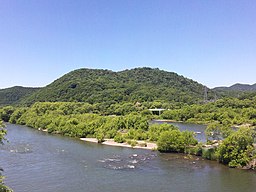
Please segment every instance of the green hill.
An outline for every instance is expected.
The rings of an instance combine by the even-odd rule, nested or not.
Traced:
[[[40,89],[41,88],[32,88],[17,86],[13,87],[4,89],[0,89],[0,106],[6,105],[10,105],[17,104],[23,99],[28,96],[34,93]]]
[[[245,99],[246,98],[251,98],[255,96],[256,94],[256,84],[251,85],[247,84],[242,84],[238,83],[228,87],[217,87],[212,90],[216,92],[222,97],[233,97]]]
[[[71,72],[63,76],[47,86],[41,89],[32,95],[24,99],[22,103],[30,104],[39,101],[73,101],[93,103],[104,103],[108,104],[126,102],[142,102],[147,101],[149,102],[159,100],[167,102],[199,103],[203,98],[204,86],[190,79],[184,77],[172,72],[167,72],[162,70],[149,68],[134,68],[136,69],[126,70],[118,72],[114,72],[109,70],[93,69],[79,69]],[[211,90],[208,95],[212,96]]]
[[[214,88],[215,90],[226,91],[256,91],[256,84],[251,85],[247,84],[242,84],[239,83],[235,84],[229,87],[218,87]]]

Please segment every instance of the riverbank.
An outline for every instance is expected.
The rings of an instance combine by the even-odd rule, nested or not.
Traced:
[[[151,121],[156,122],[166,122],[179,123],[186,123],[182,121],[178,121],[167,119],[154,119]]]
[[[189,124],[202,125],[206,126],[211,122],[199,121],[180,121],[168,119],[153,119],[152,122],[169,123],[178,123]],[[234,124],[230,126],[233,128],[249,127],[251,127],[254,125],[250,123],[243,123],[241,124]]]
[[[5,181],[8,186],[12,187],[15,192],[24,192],[31,191],[42,192],[55,191],[94,192],[111,191],[132,192],[145,191],[149,192],[180,191],[186,192],[205,191],[211,192],[226,191],[229,186],[228,191],[237,192],[242,192],[254,191],[256,187],[256,174],[251,171],[247,171],[230,169],[214,161],[209,161],[203,160],[199,157],[190,156],[186,156],[176,153],[162,154],[148,150],[143,150],[135,151],[131,148],[112,147],[79,141],[76,139],[69,139],[65,137],[45,134],[28,127],[10,124],[7,124],[8,133],[7,138],[10,142],[2,147],[1,153],[0,164],[5,170],[4,174],[6,177]],[[15,152],[10,152],[11,149],[24,149],[24,147],[31,147],[30,152],[24,153]],[[189,182],[189,187],[185,184]]]
[[[104,145],[115,146],[124,147],[140,149],[152,150],[156,150],[157,148],[157,147],[156,143],[141,141],[136,141],[136,145],[134,146],[131,145],[127,143],[118,143],[113,140],[115,139],[104,139],[104,142],[100,143]],[[80,138],[80,140],[85,141],[87,142],[98,143],[98,140],[95,138]]]

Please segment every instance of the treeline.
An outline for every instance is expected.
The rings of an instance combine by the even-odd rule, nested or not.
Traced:
[[[184,106],[179,109],[167,110],[162,113],[161,118],[166,119],[171,119],[177,121],[183,121],[197,123],[201,123],[206,124],[214,122],[219,122],[220,124],[235,125],[239,125],[246,124],[256,125],[256,97],[252,97],[254,98],[248,99],[226,98],[217,100],[216,102],[212,102],[204,104],[200,104],[190,105]]]
[[[11,123],[24,125],[38,129],[44,129],[51,133],[56,133],[73,137],[95,137],[102,140],[105,138],[114,138],[121,141],[130,140],[142,140],[157,141],[162,132],[172,130],[178,130],[179,129],[169,124],[158,125],[160,124],[150,124],[150,120],[151,116],[149,111],[139,113],[133,112],[127,115],[120,116],[110,115],[105,116],[92,112],[93,110],[91,105],[86,103],[70,102],[38,102],[28,108],[16,108],[9,106],[0,109],[0,118]]]
[[[104,116],[90,112],[91,110],[91,106],[85,103],[67,102],[45,102],[41,103],[36,103],[29,108],[15,108],[10,106],[2,108],[0,111],[0,117],[6,121],[13,123],[24,125],[38,129],[46,130],[50,133],[55,133],[73,137],[90,137],[97,138],[100,143],[106,139],[113,139],[117,142],[127,142],[133,144],[138,140],[152,141],[158,143],[159,150],[164,152],[184,152],[187,147],[198,143],[195,139],[193,133],[188,131],[182,132],[175,126],[168,124],[150,124],[151,116],[147,113],[137,113],[133,112],[127,115],[121,116],[112,115]],[[179,140],[180,142],[174,146],[166,147],[165,141],[166,141],[165,135],[171,134],[175,133],[180,135]]]
[[[219,121],[209,124],[206,133],[209,137],[215,139],[219,136],[223,141],[217,146],[213,146],[209,148],[205,147],[194,138],[194,133],[186,131],[182,132],[172,125],[168,124],[150,124],[152,116],[149,111],[144,110],[135,112],[128,113],[125,115],[102,115],[96,112],[91,104],[78,102],[38,102],[29,107],[16,107],[8,106],[0,109],[0,118],[5,121],[12,123],[24,125],[38,129],[46,130],[50,133],[54,133],[74,137],[92,137],[97,138],[100,143],[108,138],[112,138],[117,142],[127,142],[132,145],[136,145],[136,140],[152,141],[157,143],[159,152],[177,152],[203,156],[204,158],[216,160],[231,167],[243,167],[249,164],[252,160],[256,158],[255,153],[255,149],[253,145],[256,134],[252,128],[242,128],[237,131],[233,130],[226,123],[224,127],[224,121]],[[215,103],[210,103],[203,106],[210,108],[211,105],[224,106],[228,108],[235,103],[222,100]],[[241,103],[236,103],[236,107],[242,105],[246,108],[245,102],[248,102],[249,109],[254,101],[241,101]],[[180,111],[182,109],[176,109],[172,111]],[[165,115],[171,111],[167,111],[162,115]],[[234,112],[235,107],[232,108]]]

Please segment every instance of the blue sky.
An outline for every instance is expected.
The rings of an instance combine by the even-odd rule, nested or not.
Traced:
[[[117,71],[146,66],[174,72],[197,81],[209,87],[213,87],[222,85],[229,86],[237,82],[251,84],[256,83],[256,0],[250,0],[25,0],[0,0],[0,89],[16,85],[37,87],[46,85],[66,73],[79,68],[102,68]]]

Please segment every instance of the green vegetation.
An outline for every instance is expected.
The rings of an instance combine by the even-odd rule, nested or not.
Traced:
[[[79,69],[66,74],[45,87],[41,88],[28,88],[18,86],[0,90],[0,106],[13,105],[22,105],[24,106],[31,105],[36,102],[48,101],[51,102],[85,102],[96,105],[101,113],[110,114],[109,110],[119,109],[115,112],[119,115],[123,115],[135,110],[133,104],[137,102],[142,103],[148,108],[169,108],[171,109],[189,104],[203,103],[204,86],[190,79],[184,77],[172,72],[167,72],[162,70],[143,67],[145,68],[138,68],[116,72],[108,70],[94,69]],[[207,90],[208,100],[213,100],[214,98],[235,97],[242,99],[256,97],[255,85],[242,85],[238,84],[227,88],[222,87]]]
[[[124,143],[126,141],[123,135],[119,132],[115,135],[114,140],[115,142],[120,143]]]
[[[228,99],[202,105],[195,105],[179,109],[170,110],[163,113],[163,116],[167,114],[175,114],[178,110],[180,115],[191,115],[191,109],[197,109],[198,114],[194,113],[193,119],[198,116],[206,118],[206,114],[210,116],[202,122],[210,122],[205,132],[210,144],[212,140],[217,140],[220,144],[213,147],[205,147],[195,139],[193,133],[186,131],[182,132],[172,125],[168,124],[149,124],[150,120],[153,116],[143,110],[139,110],[122,116],[112,115],[103,115],[91,104],[79,102],[38,102],[29,107],[15,107],[7,106],[0,109],[0,116],[3,120],[32,127],[37,129],[46,130],[50,133],[55,133],[73,137],[92,137],[97,138],[100,143],[105,139],[112,138],[118,143],[126,142],[135,147],[137,140],[141,140],[157,142],[159,151],[164,152],[175,152],[201,155],[205,158],[215,160],[233,167],[242,167],[246,165],[255,158],[255,151],[253,144],[256,135],[252,128],[242,128],[237,131],[231,128],[232,123],[239,121],[254,124],[253,118],[255,117],[254,109],[251,105],[255,102],[255,98],[248,100]],[[237,113],[240,113],[240,121]],[[240,109],[240,105],[245,106]],[[224,112],[221,115],[220,111]]]
[[[167,110],[162,113],[161,118],[166,119],[171,119],[177,121],[183,121],[197,123],[207,124],[211,123],[216,122],[225,126],[247,124],[256,125],[256,97],[252,97],[254,98],[246,99],[228,98],[220,99],[215,102],[212,102],[204,104],[197,104],[184,106],[179,109]]]
[[[209,124],[208,125],[205,131],[205,134],[208,141],[211,140],[220,140],[229,136],[233,131],[233,129],[232,129],[230,124],[226,124],[226,125],[218,123],[219,122],[213,122]]]
[[[5,105],[11,104],[30,105],[36,102],[48,101],[51,102],[71,102],[75,101],[80,102],[86,102],[92,104],[98,104],[101,113],[106,112],[111,105],[116,104],[123,105],[123,110],[119,110],[119,114],[126,113],[127,103],[158,102],[161,106],[165,105],[169,105],[170,102],[178,105],[181,103],[186,103],[190,104],[194,103],[201,102],[203,98],[203,94],[204,86],[194,81],[172,72],[167,72],[162,70],[149,68],[136,68],[134,69],[115,72],[107,70],[93,69],[81,69],[73,71],[63,76],[47,86],[40,89],[27,89],[19,87],[9,88],[11,89],[0,90],[6,94],[0,95],[0,104]],[[209,90],[208,94],[210,98],[213,98],[213,91]],[[15,98],[13,97],[20,95],[16,92],[23,92],[22,97]],[[122,108],[118,106],[119,109]]]
[[[235,91],[256,91],[256,84],[251,85],[247,84],[242,84],[238,83],[236,84],[235,84],[229,87],[217,87],[213,89],[217,90],[221,90],[225,91],[223,90],[228,91],[230,90]]]
[[[4,170],[1,168],[0,169],[0,192],[12,192],[12,190],[8,187],[4,185],[4,177],[3,177],[1,172]],[[4,137],[6,133],[6,131],[7,130],[3,129],[3,125],[1,119],[0,121],[0,143],[3,144]]]
[[[173,127],[172,125],[149,125],[149,116],[143,113],[139,114],[134,112],[123,116],[117,116],[113,115],[109,116],[104,116],[91,112],[92,108],[90,104],[78,102],[38,102],[27,108],[16,108],[8,106],[0,109],[0,117],[8,122],[24,125],[38,129],[44,129],[51,133],[56,133],[74,137],[93,137],[98,138],[99,142],[101,142],[107,138],[114,138],[119,142],[123,142],[126,140],[146,140],[157,141],[158,137],[160,133]]]
[[[177,152],[200,155],[208,159],[217,160],[232,167],[243,167],[255,158],[255,150],[253,146],[255,135],[253,128],[256,124],[256,96],[255,85],[250,86],[244,85],[235,85],[230,88],[218,88],[207,91],[208,101],[203,101],[204,86],[194,81],[170,72],[148,68],[137,68],[118,72],[96,69],[81,69],[70,72],[47,86],[39,89],[18,87],[0,90],[0,114],[0,119],[12,123],[20,124],[58,134],[74,137],[95,137],[100,143],[106,139],[111,138],[120,143],[127,142],[134,146],[137,140],[157,142],[159,151],[166,152]],[[150,119],[159,118],[177,121],[207,124],[206,135],[209,146],[204,146],[195,140],[193,133],[180,131],[175,127],[169,124],[150,124]],[[162,108],[167,109],[159,116],[151,115],[150,108]],[[245,128],[237,130],[231,127],[235,125],[239,126],[246,125],[251,127],[247,129]],[[6,133],[1,130],[2,137]],[[221,99],[216,100],[217,96]]]
[[[172,130],[168,131],[165,131],[161,133],[157,143],[158,147],[158,150],[162,152],[180,152],[184,153],[186,148],[187,147],[191,146],[195,146],[197,144],[197,140],[194,137],[192,133],[193,132],[187,132],[189,131],[182,132],[178,130]]]
[[[4,137],[6,133],[6,131],[7,130],[3,129],[3,124],[1,120],[0,121],[0,143],[3,144]]]
[[[231,167],[243,167],[245,166],[256,157],[256,152],[254,146],[253,148],[253,143],[255,135],[255,130],[254,132],[251,128],[247,128],[243,127],[237,131],[233,133],[225,139],[223,141],[219,147],[218,146],[217,153],[218,159],[221,163],[226,164]]]
[[[0,89],[0,106],[11,105],[16,105],[20,103],[22,99],[23,99],[34,93],[40,89],[41,88],[30,88],[24,87],[17,86],[13,87],[4,89]]]

